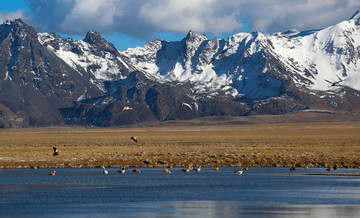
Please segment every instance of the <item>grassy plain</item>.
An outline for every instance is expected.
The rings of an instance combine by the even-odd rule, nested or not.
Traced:
[[[153,126],[145,126],[114,128],[72,128],[68,127],[19,129],[6,129],[0,130],[0,168],[61,167],[93,167],[102,166],[111,167],[134,166],[185,166],[190,164],[205,166],[300,166],[326,166],[337,165],[341,167],[360,167],[360,121],[345,122],[287,123],[246,124],[212,123],[196,125],[192,124]],[[53,146],[58,147],[61,153],[57,156],[53,156]],[[137,136],[138,142],[131,141],[130,136]],[[145,159],[150,160],[150,164],[143,163]],[[156,162],[160,160],[164,161],[165,165]]]

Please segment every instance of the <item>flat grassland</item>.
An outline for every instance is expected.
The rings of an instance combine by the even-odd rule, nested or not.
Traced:
[[[84,167],[98,167],[149,166],[160,167],[171,166],[180,167],[189,165],[216,166],[321,166],[360,167],[360,121],[347,122],[286,123],[276,124],[235,124],[213,125],[174,125],[146,127],[118,128],[53,128],[9,129],[0,130],[0,168],[26,168],[37,167],[41,168]],[[53,147],[57,147],[60,151],[59,155],[53,157]],[[137,136],[138,143],[130,140],[130,136]],[[149,164],[144,163],[145,159],[151,160]],[[163,163],[157,163],[160,159]]]

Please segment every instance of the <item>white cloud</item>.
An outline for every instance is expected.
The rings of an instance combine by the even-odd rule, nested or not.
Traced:
[[[73,31],[74,27],[78,29],[78,31],[86,31],[90,29],[105,29],[116,26],[115,21],[117,18],[122,16],[124,11],[122,2],[115,0],[75,0],[73,6],[63,21],[60,25],[61,31]]]
[[[317,0],[203,0],[85,0],[27,0],[31,10],[28,15],[32,17],[31,24],[41,31],[84,35],[87,30],[94,29],[103,34],[125,34],[140,39],[150,40],[159,32],[167,32],[184,34],[190,30],[215,35],[246,31],[259,31],[265,33],[273,33],[294,28],[301,30],[324,28],[350,18],[353,13],[360,8],[360,0],[329,0],[325,1]],[[242,29],[245,25],[246,29]]]
[[[200,32],[207,32],[215,34],[228,33],[240,28],[242,26],[238,19],[239,12],[235,10],[229,10],[231,9],[227,4],[217,0],[196,0],[198,1],[190,0],[160,0],[162,1],[152,0],[142,6],[139,12],[139,16],[143,18],[150,24],[161,31],[186,32],[191,29]]]
[[[6,21],[7,20],[13,20],[18,18],[22,18],[22,20],[25,16],[24,12],[21,10],[19,10],[14,12],[4,13],[0,12],[0,23],[2,23]]]

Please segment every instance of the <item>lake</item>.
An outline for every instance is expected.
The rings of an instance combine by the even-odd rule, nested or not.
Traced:
[[[306,175],[302,174],[330,173],[324,168],[311,168],[307,170],[301,168],[296,171],[291,171],[287,168],[257,167],[251,167],[241,175],[233,173],[240,168],[222,167],[218,172],[204,166],[200,172],[191,171],[187,173],[178,168],[171,169],[171,174],[164,173],[162,168],[139,168],[142,173],[134,173],[130,167],[125,174],[118,173],[119,168],[107,168],[109,174],[104,176],[102,168],[27,169],[0,169],[0,215],[15,217],[163,217],[319,217],[360,217],[360,176],[350,176]],[[357,168],[341,168],[331,173],[343,173],[360,172]],[[56,176],[49,176],[48,172],[56,170]]]

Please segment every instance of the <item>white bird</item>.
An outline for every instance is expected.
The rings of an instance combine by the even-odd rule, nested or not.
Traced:
[[[225,49],[227,50],[224,50],[221,52],[214,58],[208,63],[208,65],[217,60],[219,60],[223,57],[221,56],[229,49]]]
[[[189,172],[190,171],[189,168],[185,168],[187,169],[182,169],[183,172]]]
[[[196,172],[200,172],[201,168],[201,166],[198,167],[194,169]]]
[[[124,166],[122,169],[118,171],[119,173],[124,174],[126,172],[126,168]]]
[[[192,111],[193,110],[190,104],[186,103],[182,103],[180,107],[186,107],[190,109]]]
[[[243,174],[243,168],[240,168],[242,169],[234,172],[239,175]]]
[[[108,172],[103,165],[103,172],[106,176],[108,173]]]

